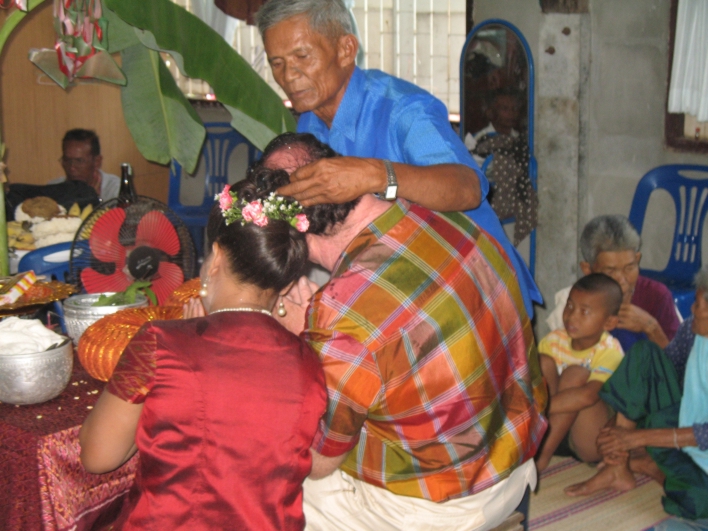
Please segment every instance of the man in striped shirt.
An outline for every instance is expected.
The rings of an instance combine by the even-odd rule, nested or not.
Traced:
[[[305,514],[310,529],[490,529],[505,519],[520,501],[528,485],[535,486],[536,474],[533,458],[547,425],[541,414],[547,401],[533,336],[515,275],[503,250],[468,218],[459,213],[440,214],[402,200],[387,202],[369,194],[342,205],[319,205],[305,209],[310,225],[307,236],[310,259],[332,272],[331,280],[311,297],[310,285],[303,279],[288,300],[286,326],[298,333],[305,322],[304,336],[321,357],[326,377],[330,405],[313,444],[313,471],[305,486]],[[289,169],[327,155],[326,148],[310,135],[290,135],[277,149],[264,151],[264,165]]]

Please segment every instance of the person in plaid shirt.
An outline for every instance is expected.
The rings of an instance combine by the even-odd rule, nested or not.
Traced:
[[[285,327],[302,334],[319,354],[323,364],[329,396],[328,409],[313,444],[313,471],[305,485],[305,511],[308,529],[366,530],[421,529],[493,529],[518,506],[528,485],[535,486],[536,471],[532,460],[547,426],[542,414],[547,400],[530,321],[525,311],[516,277],[502,248],[465,216],[458,213],[440,214],[402,200],[387,202],[368,194],[342,205],[318,205],[304,209],[310,224],[307,235],[310,259],[333,273],[330,281],[319,290],[303,277],[285,301]],[[308,134],[286,134],[267,147],[259,166],[293,169],[335,153]],[[260,167],[248,176],[258,182],[266,170]]]

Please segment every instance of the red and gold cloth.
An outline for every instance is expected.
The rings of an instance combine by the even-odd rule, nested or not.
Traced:
[[[99,380],[108,381],[123,351],[142,326],[149,321],[178,319],[182,318],[182,307],[172,306],[149,306],[151,307],[125,309],[106,316],[100,319],[87,328],[80,338],[78,346],[78,356],[81,363],[91,376]]]
[[[92,379],[75,360],[71,381],[66,390],[57,398],[41,404],[22,406],[0,404],[0,528],[4,531],[27,531],[40,530],[61,531],[73,529],[80,531],[87,530],[108,511],[119,505],[133,482],[137,457],[112,473],[96,475],[85,472],[79,460],[78,429],[95,403],[104,384]]]

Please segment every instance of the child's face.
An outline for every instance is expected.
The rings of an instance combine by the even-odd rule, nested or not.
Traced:
[[[593,346],[599,341],[602,334],[607,328],[609,317],[606,307],[606,296],[602,293],[594,293],[576,289],[572,289],[563,312],[563,320],[565,329],[572,340],[572,346],[574,350],[584,350]]]

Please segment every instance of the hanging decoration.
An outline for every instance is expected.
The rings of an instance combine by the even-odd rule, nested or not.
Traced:
[[[0,8],[5,9],[9,9],[14,7],[22,11],[27,12],[28,10],[27,4],[27,0],[0,0]]]
[[[106,22],[102,15],[101,0],[54,0],[54,24],[57,37],[54,49],[30,50],[30,60],[59,85],[65,88],[77,78],[94,78],[121,85],[126,85],[126,77],[106,49],[104,38]]]

